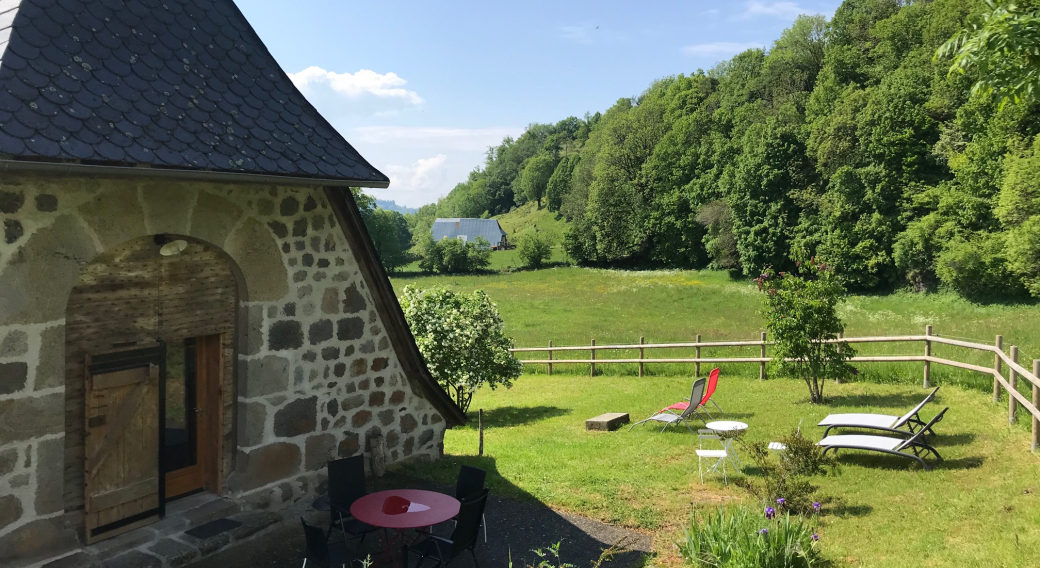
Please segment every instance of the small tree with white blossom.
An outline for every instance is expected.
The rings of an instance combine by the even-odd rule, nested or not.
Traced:
[[[500,385],[509,387],[521,373],[521,363],[509,351],[511,340],[503,334],[504,326],[497,307],[483,291],[477,290],[470,294],[461,294],[441,288],[420,289],[412,286],[406,286],[400,299],[403,311],[429,370],[438,383],[449,392],[463,411],[468,411],[474,392],[485,383],[493,389]]]

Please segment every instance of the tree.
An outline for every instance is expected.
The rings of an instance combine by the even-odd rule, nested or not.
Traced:
[[[546,234],[533,231],[527,231],[520,236],[517,248],[518,255],[526,267],[534,269],[540,268],[544,262],[551,257],[553,242],[552,238]]]
[[[551,211],[555,212],[560,211],[564,198],[569,191],[572,175],[577,162],[580,158],[580,154],[573,154],[563,158],[554,170],[546,186],[546,192],[547,208]]]
[[[440,288],[422,289],[406,285],[401,298],[401,306],[429,371],[442,387],[451,394],[464,413],[469,409],[474,393],[485,384],[494,390],[499,386],[509,387],[521,374],[521,363],[509,351],[512,342],[504,333],[504,325],[497,308],[483,291],[477,290],[470,294],[457,293]]]
[[[977,79],[972,88],[972,93],[984,96],[996,96],[1002,108],[1009,101],[1017,103],[1039,100],[1040,91],[1040,12],[1024,13],[1011,1],[986,0],[989,10],[982,14],[982,21],[956,34],[936,51],[935,58],[946,57],[954,58],[948,72],[965,74],[971,72]]]
[[[360,214],[383,266],[389,272],[393,273],[398,268],[412,261],[412,257],[408,251],[411,245],[412,235],[405,217],[400,212],[385,210],[377,207],[373,197],[363,193],[358,188],[352,188],[355,200],[358,205]]]
[[[818,404],[824,403],[824,379],[844,379],[853,375],[856,370],[847,362],[856,352],[845,342],[836,340],[846,327],[837,314],[837,305],[844,300],[844,287],[828,265],[813,260],[798,264],[803,276],[775,271],[768,268],[756,279],[765,293],[763,313],[766,319],[766,328],[774,342],[771,366],[779,375],[802,379],[808,385],[811,403]]]
[[[535,200],[539,209],[541,208],[541,199],[545,196],[547,187],[556,167],[554,158],[550,154],[543,153],[534,156],[528,160],[523,170],[521,180],[521,186],[524,195],[528,201]]]
[[[430,273],[456,274],[476,272],[487,268],[490,263],[490,243],[482,237],[477,237],[473,242],[468,242],[461,239],[445,238],[435,242],[432,237],[428,236],[421,244],[420,261],[420,270]]]

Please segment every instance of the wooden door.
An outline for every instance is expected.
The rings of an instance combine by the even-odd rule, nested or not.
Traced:
[[[163,362],[163,347],[158,347],[101,355],[86,360],[85,465],[85,531],[88,544],[154,521],[161,515],[163,502],[160,459],[161,369]]]
[[[200,490],[218,491],[220,444],[220,412],[222,408],[220,393],[222,362],[221,335],[213,335],[169,343],[168,352],[173,358],[183,361],[167,360],[165,410],[166,444],[165,470],[166,496],[169,499]],[[182,433],[185,439],[174,441],[174,433]]]

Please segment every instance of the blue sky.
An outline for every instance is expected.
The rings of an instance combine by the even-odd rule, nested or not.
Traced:
[[[833,0],[772,1],[768,0],[624,2],[614,1],[436,2],[382,0],[366,2],[339,0],[236,0],[238,4],[281,65],[316,107],[371,163],[391,177],[391,188],[370,192],[412,207],[437,200],[484,160],[484,151],[507,135],[518,136],[527,125],[605,110],[621,97],[637,95],[656,78],[708,68],[748,47],[769,46],[799,13],[821,13],[830,17],[840,2]]]

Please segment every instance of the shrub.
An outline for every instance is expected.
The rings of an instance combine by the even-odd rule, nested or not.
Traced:
[[[975,300],[1016,295],[1021,292],[1019,287],[1010,283],[1017,283],[1010,273],[1004,254],[1005,235],[1001,233],[981,234],[969,240],[959,237],[954,238],[946,244],[936,261],[936,273],[942,282],[967,298]]]
[[[761,289],[765,291],[765,306],[766,328],[774,340],[772,366],[780,375],[803,379],[809,389],[811,403],[818,404],[824,402],[823,391],[825,379],[845,379],[854,374],[854,368],[846,361],[855,355],[855,351],[845,342],[836,342],[837,334],[844,332],[844,325],[837,313],[837,305],[844,300],[845,288],[827,265],[813,259],[806,263],[797,263],[805,276],[773,272],[767,268],[757,280]]]
[[[500,385],[508,387],[521,373],[521,364],[509,351],[512,342],[503,333],[504,326],[497,308],[484,292],[478,290],[470,294],[462,294],[439,288],[420,289],[408,285],[403,291],[400,304],[429,370],[438,383],[450,393],[463,411],[468,411],[474,391],[486,384],[493,389]]]
[[[718,568],[794,568],[809,567],[821,559],[818,547],[818,537],[811,521],[788,513],[767,517],[755,510],[743,507],[728,511],[721,507],[698,520],[694,518],[689,529],[683,527],[684,539],[677,543],[681,555],[691,566]]]
[[[430,273],[435,272],[449,274],[455,274],[475,272],[487,268],[490,263],[490,245],[486,239],[478,236],[472,243],[458,239],[443,239],[435,242],[430,236],[424,240],[421,249],[420,270]]]
[[[545,234],[532,231],[528,231],[522,234],[518,242],[517,249],[518,254],[525,267],[536,269],[541,267],[543,263],[551,257],[553,242],[551,237]]]
[[[771,459],[769,450],[764,442],[744,443],[745,451],[760,473],[760,482],[749,477],[739,478],[736,483],[761,501],[763,505],[799,514],[808,515],[816,513],[819,507],[815,492],[818,488],[811,484],[808,477],[834,471],[836,462],[833,457],[823,455],[822,448],[803,436],[797,430],[779,439],[787,448],[778,454],[778,459]]]

